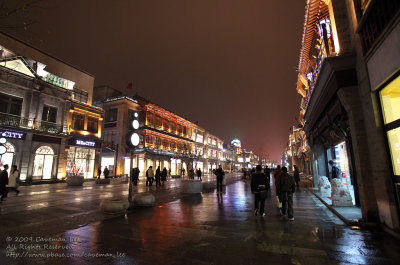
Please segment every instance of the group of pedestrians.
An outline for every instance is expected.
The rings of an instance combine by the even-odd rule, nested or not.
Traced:
[[[286,167],[282,167],[282,168],[278,165],[277,169],[275,170],[273,174],[278,207],[280,207],[280,213],[287,216],[289,221],[294,221],[293,210],[293,194],[296,190],[296,186],[299,187],[299,180],[300,180],[298,167],[294,166],[294,176],[289,175]],[[265,204],[265,200],[267,196],[268,190],[270,190],[270,176],[271,170],[266,166],[263,173],[261,165],[257,165],[255,171],[251,176],[251,190],[255,195],[255,203],[254,212],[255,216],[259,215],[261,216],[265,216],[265,212],[264,208]]]
[[[155,180],[155,185],[158,186],[164,186],[165,182],[167,179],[168,172],[165,166],[161,172],[160,166],[157,167],[155,174],[154,173],[152,165],[151,167],[150,165],[146,172],[146,186],[152,186],[152,185]],[[138,171],[137,174],[137,178],[139,174],[139,172]]]
[[[0,202],[4,201],[4,198],[7,198],[7,196],[10,191],[14,191],[17,195],[19,194],[19,190],[17,189],[19,186],[18,182],[19,172],[16,165],[13,165],[10,172],[10,176],[8,173],[9,165],[7,164],[3,166],[3,169],[0,174]]]

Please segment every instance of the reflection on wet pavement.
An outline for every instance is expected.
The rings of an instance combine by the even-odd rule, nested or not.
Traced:
[[[272,192],[266,200],[267,217],[257,217],[253,215],[253,199],[248,182],[240,181],[225,187],[223,193],[208,192],[196,195],[180,195],[178,200],[163,203],[151,208],[135,208],[126,215],[101,221],[76,229],[70,230],[58,235],[67,240],[60,246],[71,246],[67,249],[52,251],[56,253],[66,253],[70,255],[95,254],[104,256],[96,258],[89,256],[37,259],[35,263],[82,264],[221,264],[396,264],[400,257],[400,245],[398,241],[387,234],[376,230],[353,229],[346,226],[322,206],[320,202],[306,191],[296,192],[294,201],[295,213],[295,222],[289,222],[286,217],[281,217],[276,207],[275,196]],[[14,259],[14,264],[23,260]],[[107,196],[106,192],[101,196]]]

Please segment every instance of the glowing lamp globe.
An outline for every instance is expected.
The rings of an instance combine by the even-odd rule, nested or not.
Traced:
[[[131,141],[132,146],[138,146],[140,141],[139,135],[137,133],[133,133],[130,138],[130,143]]]
[[[133,129],[137,130],[139,128],[139,124],[138,120],[134,120],[133,119],[132,124]]]

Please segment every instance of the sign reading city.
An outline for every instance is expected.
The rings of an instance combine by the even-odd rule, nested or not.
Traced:
[[[26,135],[26,133],[20,132],[11,131],[5,130],[0,130],[0,137],[16,139],[21,139],[21,140],[25,139]]]
[[[78,140],[77,138],[76,143],[76,145],[87,146],[91,147],[95,147],[96,145],[97,144],[93,141],[88,141]]]

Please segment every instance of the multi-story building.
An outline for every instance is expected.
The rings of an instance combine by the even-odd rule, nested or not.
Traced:
[[[400,33],[400,2],[387,0],[308,0],[300,56],[297,91],[303,96],[300,115],[304,122],[304,130],[312,151],[314,180],[317,185],[319,176],[331,175],[328,160],[333,160],[341,170],[342,183],[347,186],[353,197],[354,204],[361,207],[363,220],[380,222],[394,229],[399,229],[399,157],[400,151],[398,143],[400,113],[397,102],[400,89],[398,80],[400,63],[399,59]]]
[[[101,129],[102,110],[91,106],[91,100],[94,81],[94,77],[68,64],[8,35],[0,34],[0,125],[1,135],[7,139],[6,147],[8,152],[0,156],[1,164],[17,165],[20,170],[20,178],[21,182],[42,181],[54,181],[63,179],[67,174],[74,174],[83,175],[88,178],[94,177],[96,165],[96,154],[99,154]]]

